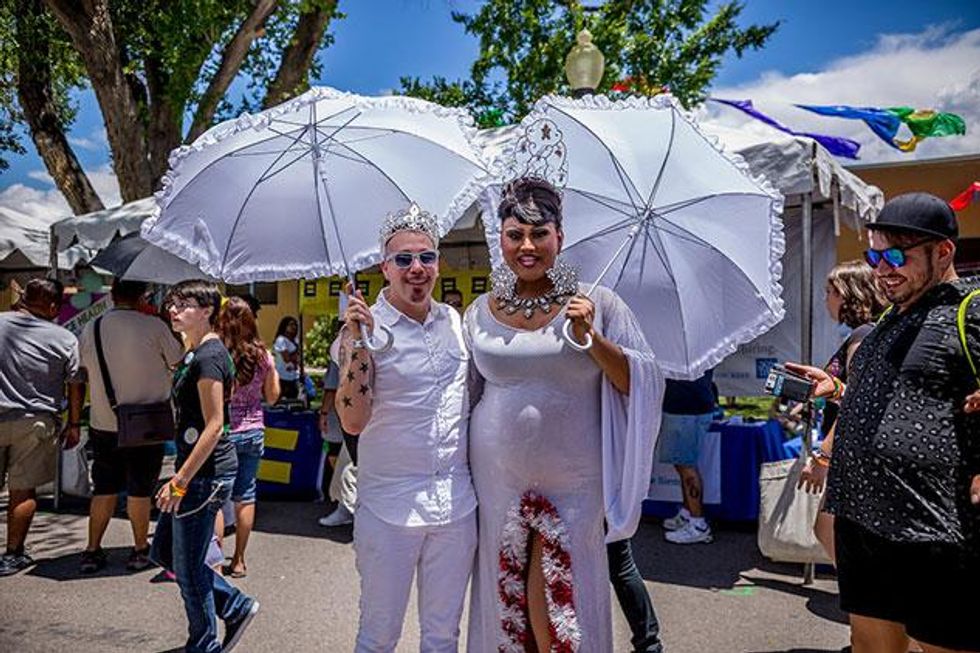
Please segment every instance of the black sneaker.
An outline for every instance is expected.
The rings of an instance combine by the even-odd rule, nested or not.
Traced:
[[[25,553],[9,553],[9,552],[0,557],[0,577],[9,576],[17,573],[35,564],[34,560],[30,556]]]
[[[149,557],[150,548],[148,546],[141,550],[133,549],[127,561],[126,566],[127,570],[135,572],[139,572],[147,569],[153,565],[153,563]]]
[[[81,574],[93,574],[105,568],[107,564],[107,557],[103,549],[100,548],[93,551],[86,550],[82,552],[79,570]]]
[[[225,634],[222,645],[222,653],[227,653],[233,649],[239,642],[244,632],[250,624],[259,610],[260,606],[258,600],[252,599],[251,603],[244,616],[235,622],[226,622],[225,627]]]

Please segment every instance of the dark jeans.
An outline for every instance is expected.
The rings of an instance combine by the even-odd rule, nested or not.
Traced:
[[[660,638],[660,627],[651,600],[632,555],[630,540],[625,539],[607,544],[607,553],[610,579],[621,608],[632,632],[631,643],[635,652],[662,653],[663,647]]]
[[[252,599],[230,584],[219,574],[206,565],[206,556],[213,534],[216,514],[223,502],[230,497],[234,476],[220,478],[206,477],[192,479],[175,518],[172,513],[162,513],[153,538],[150,557],[157,564],[174,572],[183,599],[188,621],[188,638],[185,649],[187,653],[219,653],[222,647],[218,639],[217,616],[227,623],[238,621],[246,615],[251,606]]]

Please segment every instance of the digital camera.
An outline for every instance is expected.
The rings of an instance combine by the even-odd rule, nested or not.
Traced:
[[[813,389],[813,384],[809,379],[786,369],[783,365],[775,365],[771,369],[765,384],[766,392],[780,399],[801,402],[810,401]]]

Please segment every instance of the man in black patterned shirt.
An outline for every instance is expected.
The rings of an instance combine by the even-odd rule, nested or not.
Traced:
[[[905,653],[910,636],[921,643],[925,652],[980,651],[980,632],[974,603],[961,597],[974,596],[980,583],[980,381],[969,360],[980,365],[980,296],[967,301],[968,294],[980,287],[980,280],[958,278],[953,266],[958,231],[955,214],[942,199],[922,192],[896,197],[885,205],[877,221],[869,226],[871,247],[865,255],[892,306],[853,356],[847,388],[818,368],[794,366],[816,382],[817,396],[844,393],[833,449],[826,508],[836,515],[836,546],[841,608],[850,614],[854,653]],[[964,332],[969,358],[962,345],[957,312],[964,305]]]

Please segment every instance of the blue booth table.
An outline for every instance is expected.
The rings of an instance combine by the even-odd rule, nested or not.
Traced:
[[[316,498],[320,481],[319,476],[322,447],[318,415],[315,411],[292,411],[280,408],[272,408],[264,410],[265,428],[265,450],[257,474],[257,495],[259,499],[286,500],[311,500]]]
[[[758,519],[760,498],[759,481],[760,467],[762,463],[786,459],[783,432],[778,422],[770,420],[755,422],[714,422],[709,430],[720,432],[720,484],[721,504],[705,504],[705,513],[708,518],[729,521],[754,521]],[[674,502],[646,500],[643,507],[643,515],[665,518],[675,515],[680,504]]]

